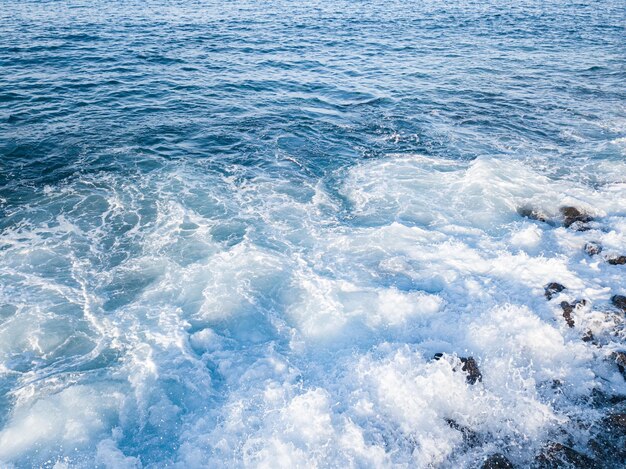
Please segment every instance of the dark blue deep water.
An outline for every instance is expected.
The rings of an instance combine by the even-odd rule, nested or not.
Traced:
[[[474,468],[497,452],[519,467],[620,467],[626,456],[626,375],[618,363],[626,344],[624,314],[610,297],[626,293],[626,267],[609,260],[626,252],[626,5],[623,1],[238,1],[50,1],[0,0],[0,466],[5,467],[419,467]],[[575,206],[594,219],[580,231],[565,227],[558,207]],[[472,355],[480,367],[483,381],[469,384],[458,358]],[[587,300],[573,311],[573,327],[564,320],[561,300]],[[567,286],[557,299],[546,301],[543,287],[550,281]],[[589,257],[582,248],[590,240],[602,244],[603,252]],[[520,208],[532,208],[550,223],[520,216]]]

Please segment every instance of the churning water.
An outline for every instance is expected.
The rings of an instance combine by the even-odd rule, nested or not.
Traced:
[[[0,466],[5,467],[183,467],[480,467],[485,458],[499,452],[517,467],[557,464],[551,458],[620,467],[626,381],[614,357],[626,348],[623,312],[610,302],[613,295],[626,294],[626,266],[606,261],[626,253],[626,8],[623,1],[285,1],[139,0],[0,1]],[[578,230],[565,227],[558,209],[571,205],[594,218]],[[467,382],[459,357],[474,357],[483,381]],[[543,293],[549,281],[568,287],[549,302]],[[588,300],[564,318],[560,301]],[[589,256],[582,247],[594,240],[603,252]],[[530,208],[541,215],[520,216]]]

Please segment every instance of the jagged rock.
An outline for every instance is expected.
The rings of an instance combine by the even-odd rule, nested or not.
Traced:
[[[551,443],[543,449],[542,453],[537,458],[538,467],[547,469],[549,468],[560,469],[565,467],[586,468],[599,468],[600,466],[594,462],[594,460],[587,456],[569,447],[559,443]]]
[[[579,231],[584,231],[589,228],[584,224],[593,221],[593,218],[589,215],[580,211],[580,210],[574,207],[569,206],[565,206],[560,208],[560,212],[564,218],[564,223],[563,221],[565,227],[571,227]]]
[[[626,264],[626,256],[617,256],[613,257],[607,258],[607,262],[612,265],[622,265]]]
[[[514,467],[510,461],[505,457],[501,454],[497,453],[488,457],[483,463],[480,469],[513,469]]]
[[[467,373],[467,382],[473,385],[478,381],[482,381],[482,374],[479,369],[477,363],[473,357],[469,357],[465,358],[460,358],[461,362],[463,363],[462,370]]]
[[[566,301],[562,301],[560,305],[563,311],[563,315],[569,327],[574,327],[575,324],[572,315],[573,311],[577,308],[586,306],[587,301],[583,299],[584,300],[577,300],[572,303]]]
[[[602,246],[597,242],[591,241],[586,243],[584,247],[584,251],[590,256],[596,255],[602,252]]]
[[[544,287],[545,297],[549,300],[558,293],[561,292],[567,288],[561,284],[554,282],[552,282],[550,283]]]
[[[626,296],[620,295],[614,295],[611,299],[612,304],[626,313]]]

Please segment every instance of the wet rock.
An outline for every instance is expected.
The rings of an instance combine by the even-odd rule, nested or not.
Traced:
[[[566,322],[570,328],[573,328],[575,324],[573,319],[571,315],[574,309],[573,305],[565,301],[561,302],[561,304],[563,311],[563,318],[564,316]]]
[[[611,299],[612,304],[621,310],[621,311],[626,313],[626,296],[620,295],[614,295]]]
[[[584,300],[578,300],[572,303],[565,301],[561,301],[560,305],[563,311],[563,316],[567,323],[570,328],[574,327],[575,323],[572,317],[572,314],[576,308],[582,307],[586,306],[587,302],[588,301]]]
[[[612,414],[605,418],[604,422],[608,429],[614,432],[622,435],[626,435],[626,413],[618,413],[616,414]]]
[[[551,300],[557,293],[561,292],[567,288],[561,284],[554,282],[552,282],[550,283],[544,287],[544,291],[545,297],[549,300]]]
[[[620,405],[626,401],[626,396],[610,394],[594,387],[591,394],[593,406],[597,408],[608,407],[612,407]]]
[[[624,377],[625,380],[626,378],[626,352],[620,351],[616,352],[611,353],[611,360],[612,358],[615,362],[620,372]]]
[[[480,469],[513,469],[514,467],[510,461],[505,457],[501,454],[497,453],[488,457],[483,463]]]
[[[438,360],[442,358],[443,357],[443,353],[436,353],[433,357],[434,360]]]
[[[473,357],[469,357],[465,358],[460,358],[463,365],[461,370],[467,373],[467,382],[472,385],[479,381],[482,381],[482,374],[479,369],[477,363]]]
[[[624,461],[626,461],[626,414],[621,412],[607,415],[605,418],[598,422],[593,430],[593,438],[589,441],[589,446],[594,452],[598,460],[603,462],[602,467],[624,467]]]
[[[585,213],[574,207],[569,206],[565,206],[560,208],[560,212],[564,219],[564,223],[563,221],[565,227],[570,227],[579,231],[584,231],[589,228],[585,225],[594,219],[589,215]]]
[[[547,446],[537,458],[538,467],[544,469],[551,468],[558,469],[566,467],[585,468],[599,468],[600,466],[594,462],[594,460],[587,456],[577,451],[572,448],[559,443],[552,443]]]
[[[626,264],[626,256],[614,256],[616,257],[611,257],[607,258],[607,262],[612,265],[622,265]]]
[[[582,341],[587,342],[592,342],[594,339],[593,333],[591,331],[587,331],[582,337]]]
[[[602,247],[599,243],[594,241],[589,241],[591,242],[587,242],[584,246],[584,251],[590,256],[596,255],[602,252]]]
[[[549,221],[549,217],[544,213],[538,209],[534,209],[530,207],[521,207],[517,209],[518,214],[523,217],[547,223]]]

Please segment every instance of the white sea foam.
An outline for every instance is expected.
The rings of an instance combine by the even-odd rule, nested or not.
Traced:
[[[626,187],[624,163],[604,161],[593,183],[554,178],[538,163],[482,157],[470,162],[397,155],[352,167],[316,184],[268,174],[249,177],[245,168],[233,167],[230,177],[180,167],[139,179],[92,176],[46,192],[47,213],[4,233],[0,255],[2,309],[0,363],[11,392],[10,412],[0,431],[0,459],[7,464],[52,464],[89,467],[160,467],[167,462],[182,467],[380,467],[393,465],[411,467],[472,467],[483,455],[503,450],[512,461],[524,466],[563,428],[582,448],[590,435],[576,422],[600,419],[600,411],[583,403],[595,387],[611,393],[626,393],[625,381],[606,359],[623,341],[623,317],[611,311],[609,296],[623,291],[624,268],[585,255],[582,248],[586,241],[599,241],[608,252],[626,253]],[[555,218],[561,205],[574,205],[599,218],[591,231],[579,232],[520,217],[517,208],[530,205]],[[471,386],[459,371],[459,357],[472,355],[482,371],[483,381]],[[589,305],[572,313],[576,326],[568,328],[558,302],[587,298]],[[542,287],[553,280],[568,286],[554,301],[545,301]],[[479,445],[465,445],[462,427],[478,434]],[[580,339],[590,329],[604,347]],[[431,360],[438,351],[446,354],[442,360]]]

